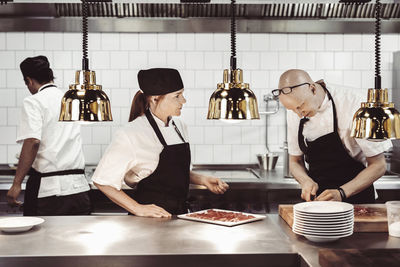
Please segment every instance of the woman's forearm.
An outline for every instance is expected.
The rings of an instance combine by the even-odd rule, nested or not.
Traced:
[[[135,200],[128,196],[125,192],[121,190],[117,190],[117,189],[111,186],[105,185],[101,185],[94,182],[95,186],[101,191],[111,200],[115,203],[129,212],[133,214],[135,214],[135,208],[140,204],[135,201]]]

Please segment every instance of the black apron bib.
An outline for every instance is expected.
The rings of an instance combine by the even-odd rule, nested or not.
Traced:
[[[25,216],[33,216],[37,215],[37,204],[38,194],[40,186],[41,180],[44,177],[56,176],[60,176],[74,174],[83,174],[85,173],[83,169],[76,169],[59,171],[44,173],[37,172],[35,169],[31,168],[29,172],[29,177],[27,181],[24,195],[23,214]],[[53,84],[49,84],[41,89],[40,91],[50,87],[57,87]]]
[[[148,177],[143,179],[138,183],[137,188],[133,196],[136,201],[141,204],[154,204],[163,208],[170,213],[175,215],[178,214],[187,213],[187,196],[189,188],[190,176],[190,163],[191,157],[189,144],[184,139],[173,121],[172,122],[178,134],[184,143],[172,145],[167,145],[154,119],[149,110],[146,110],[145,114],[149,122],[156,134],[159,140],[164,147],[161,153],[160,153],[158,165],[154,172]]]
[[[338,127],[336,109],[334,101],[328,90],[324,88],[329,98],[332,102],[334,127],[334,131],[326,135],[322,136],[311,142],[306,141],[307,145],[305,144],[302,127],[304,123],[299,125],[299,145],[305,156],[305,160],[309,165],[308,174],[319,186],[318,195],[327,189],[336,189],[351,180],[366,168],[362,163],[356,160],[349,155],[342,142],[338,133]],[[348,198],[346,201],[353,204],[368,203],[375,203],[374,187],[372,185],[359,193]]]

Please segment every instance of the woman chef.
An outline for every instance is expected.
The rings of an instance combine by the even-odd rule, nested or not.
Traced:
[[[117,132],[98,165],[92,179],[95,185],[114,202],[134,215],[152,217],[169,217],[173,214],[181,214],[187,212],[186,200],[189,187],[189,183],[204,185],[215,194],[222,194],[228,189],[228,185],[218,178],[201,175],[190,171],[191,156],[189,144],[187,140],[186,128],[184,124],[171,116],[180,116],[183,105],[186,101],[183,95],[183,84],[179,73],[176,69],[156,68],[138,71],[138,80],[141,91],[136,92],[131,108],[130,123]],[[124,179],[128,185],[136,185],[136,190],[133,195],[133,199],[121,190]]]

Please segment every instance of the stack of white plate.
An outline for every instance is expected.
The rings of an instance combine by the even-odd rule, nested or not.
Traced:
[[[330,201],[314,201],[310,202],[297,203],[293,208],[294,212],[294,222],[292,228],[294,233],[304,236],[311,241],[316,242],[328,242],[352,235],[354,228],[354,209],[352,204],[342,202]]]

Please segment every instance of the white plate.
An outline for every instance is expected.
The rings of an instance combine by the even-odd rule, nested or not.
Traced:
[[[335,213],[310,213],[299,211],[294,211],[294,214],[304,216],[309,216],[325,218],[326,217],[342,216],[346,216],[351,215],[355,212],[352,210],[348,210],[350,211]]]
[[[346,231],[338,232],[327,233],[323,232],[307,231],[299,230],[294,228],[292,230],[294,233],[304,235],[304,234],[317,236],[324,237],[335,237],[345,235],[351,233],[353,233],[353,229],[350,229]]]
[[[325,236],[333,236],[345,234],[352,232],[355,230],[353,228],[345,229],[347,230],[335,231],[323,231],[309,230],[305,230],[297,228],[292,228],[293,232],[303,234],[309,234]]]
[[[21,232],[25,231],[30,230],[33,226],[38,225],[44,222],[44,219],[36,217],[27,217],[23,216],[25,217],[12,217],[4,218],[0,219],[0,229],[5,232]]]
[[[307,239],[313,242],[319,242],[317,243],[326,242],[330,242],[335,241],[343,237],[346,237],[352,235],[352,233],[350,234],[338,237],[322,237],[310,235],[304,235]]]
[[[354,210],[354,208],[352,204],[347,203],[343,202],[331,201],[313,201],[309,202],[304,202],[296,204],[293,207],[294,211],[298,211],[303,212],[309,214],[327,214],[331,213],[334,215],[337,213],[341,213],[350,211]]]
[[[306,216],[295,214],[294,217],[295,218],[305,219],[319,221],[333,221],[338,220],[353,219],[355,215],[351,214],[343,216],[328,216],[324,217],[310,216]]]
[[[250,222],[261,220],[267,217],[264,215],[255,214],[240,212],[227,210],[217,209],[206,209],[208,210],[204,210],[196,212],[179,215],[176,217],[183,219],[201,222],[203,222],[221,225],[226,226],[234,226]],[[246,215],[254,216],[254,218],[241,221],[237,222],[231,222],[217,221],[192,217],[188,216],[188,215],[192,214],[203,213],[210,210],[225,212],[240,213]]]
[[[293,227],[300,228],[298,229],[303,229],[308,230],[306,229],[313,230],[318,230],[323,231],[328,230],[326,231],[338,230],[338,231],[347,229],[352,228],[353,228],[353,224],[350,224],[341,226],[327,227],[323,227],[313,226],[297,224],[295,223],[294,225],[293,223]]]

